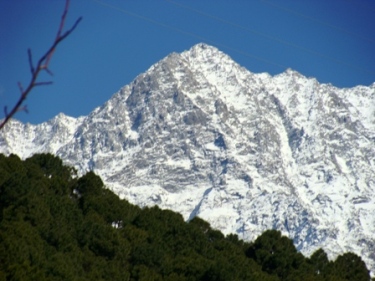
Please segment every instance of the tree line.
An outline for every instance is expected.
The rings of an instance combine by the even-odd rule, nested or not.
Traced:
[[[226,236],[217,230],[211,228],[209,223],[197,217],[186,223],[180,214],[154,207],[142,209],[121,199],[105,187],[101,179],[91,171],[82,177],[77,177],[76,171],[70,167],[64,166],[60,159],[50,154],[39,154],[23,161],[18,156],[12,155],[8,156],[0,155],[0,281],[11,280],[75,280],[79,281],[104,280],[143,280],[194,281],[263,280],[267,281],[286,280],[327,280],[331,281],[348,280],[365,281],[370,280],[368,269],[360,257],[352,253],[341,254],[335,261],[329,261],[325,252],[320,248],[310,257],[305,257],[297,251],[291,240],[275,230],[267,230],[253,242],[241,241],[235,233]]]

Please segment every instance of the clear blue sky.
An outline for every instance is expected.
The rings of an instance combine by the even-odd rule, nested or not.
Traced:
[[[69,28],[80,15],[84,18],[75,31],[59,45],[49,66],[55,76],[41,75],[40,81],[52,80],[55,84],[34,88],[26,102],[29,113],[19,112],[16,119],[35,124],[46,121],[61,112],[76,117],[89,114],[94,108],[103,104],[121,87],[129,83],[139,74],[170,53],[185,51],[200,41],[216,46],[252,72],[267,72],[273,75],[283,72],[288,67],[310,77],[316,77],[320,82],[332,84],[339,87],[351,87],[357,85],[369,85],[375,82],[375,0],[365,0],[207,0],[147,0],[72,0],[66,24]],[[18,80],[26,87],[31,77],[28,63],[27,48],[32,48],[34,63],[48,49],[55,37],[65,0],[0,0],[0,118],[5,105],[11,107],[19,96]]]

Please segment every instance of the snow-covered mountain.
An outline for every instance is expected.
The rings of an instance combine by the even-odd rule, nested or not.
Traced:
[[[125,86],[107,102],[87,116],[76,119],[61,114],[46,123],[37,125],[23,124],[13,119],[0,134],[0,152],[7,154],[14,153],[25,159],[35,153],[50,152],[60,156],[67,164],[75,166],[81,173],[92,170],[101,176],[106,184],[120,196],[140,206],[158,205],[181,213],[187,219],[200,216],[225,233],[237,233],[241,239],[252,240],[266,229],[278,229],[293,239],[297,248],[307,255],[322,247],[332,259],[342,252],[351,251],[361,256],[371,270],[375,273],[375,85],[341,89],[328,84],[320,84],[315,78],[307,78],[290,69],[274,77],[265,73],[255,74],[240,66],[229,57],[215,48],[204,44],[199,44],[182,54],[173,53],[154,65],[130,84]]]

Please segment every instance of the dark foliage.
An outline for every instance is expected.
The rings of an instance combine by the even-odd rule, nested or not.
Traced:
[[[319,250],[307,259],[295,250],[292,241],[273,230],[267,231],[250,244],[242,241],[235,235],[225,236],[220,232],[211,228],[208,222],[196,217],[187,224],[179,214],[156,207],[141,209],[119,198],[104,186],[100,178],[91,172],[78,179],[73,169],[63,166],[61,160],[49,154],[35,156],[24,161],[13,155],[6,157],[0,154],[0,280],[163,280],[174,281],[267,280],[369,280],[368,272],[361,258],[351,253],[342,255],[334,262],[329,261],[323,250]]]

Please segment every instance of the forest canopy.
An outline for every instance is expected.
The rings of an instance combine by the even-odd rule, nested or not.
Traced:
[[[244,242],[234,234],[225,236],[217,230],[211,228],[209,223],[197,217],[186,223],[180,214],[154,207],[141,209],[120,198],[105,187],[101,179],[92,172],[78,178],[74,169],[63,165],[60,159],[50,154],[39,154],[23,161],[18,156],[12,155],[8,156],[0,155],[0,281],[11,280],[80,280],[163,280],[174,281],[203,280],[207,281],[250,280],[353,280],[360,281],[370,280],[369,272],[361,258],[351,252],[341,255],[334,261],[329,261],[325,252],[320,248],[310,257],[305,257],[297,251],[291,240],[275,230],[268,230],[252,242]]]

